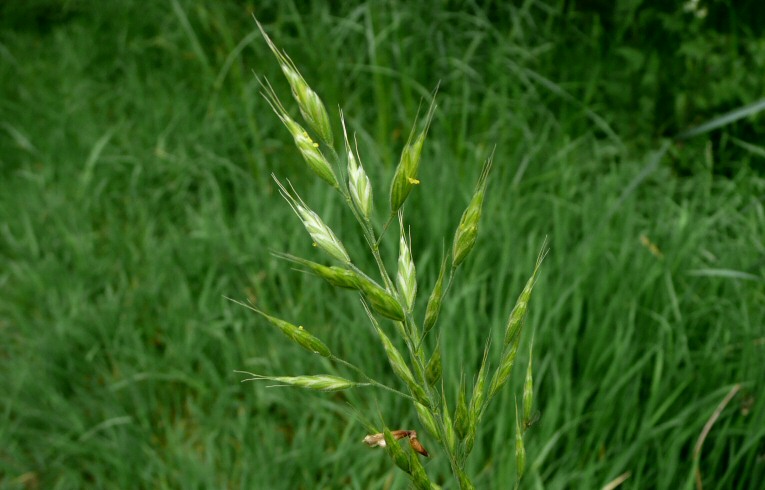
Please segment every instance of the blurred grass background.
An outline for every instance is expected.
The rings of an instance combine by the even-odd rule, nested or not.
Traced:
[[[270,249],[321,259],[270,181],[270,172],[291,180],[309,204],[329,222],[360,264],[373,265],[338,198],[306,171],[287,133],[262,98],[253,72],[270,79],[291,110],[296,110],[276,64],[251,19],[254,12],[330,108],[341,106],[358,138],[365,167],[373,181],[378,209],[386,209],[388,182],[418,106],[439,81],[438,108],[424,151],[420,185],[406,206],[421,289],[427,293],[434,282],[444,240],[449,241],[484,159],[496,144],[496,159],[478,245],[461,270],[442,315],[441,335],[447,380],[475,374],[487,334],[499,344],[504,320],[529,273],[545,235],[552,244],[533,297],[528,325],[535,333],[536,402],[542,417],[527,436],[527,488],[598,488],[629,471],[622,488],[695,488],[694,447],[706,421],[735,384],[742,386],[710,431],[697,464],[705,487],[749,489],[765,479],[765,118],[755,115],[681,142],[672,135],[755,101],[765,93],[765,24],[757,2],[703,1],[694,10],[676,2],[591,0],[302,2],[33,0],[0,4],[0,487],[17,489],[120,488],[406,488],[406,480],[382,454],[359,444],[365,432],[347,402],[372,419],[379,412],[402,428],[419,428],[415,413],[387,393],[363,390],[331,396],[241,383],[236,368],[268,374],[349,373],[304,354],[254,315],[222,297],[250,298],[265,310],[310,328],[337,353],[383,379],[395,381],[353,295],[335,291],[270,256]],[[470,463],[478,488],[506,488],[514,482],[513,389],[506,389],[491,408]],[[448,477],[448,465],[437,453],[427,469],[441,481]],[[383,247],[394,263],[396,242]]]

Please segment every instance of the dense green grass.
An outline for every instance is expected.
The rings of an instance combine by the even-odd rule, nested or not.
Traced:
[[[0,484],[5,488],[405,488],[407,482],[382,453],[360,445],[366,431],[347,402],[371,419],[379,412],[402,427],[417,427],[416,415],[389,394],[366,390],[331,396],[241,383],[236,368],[271,374],[349,373],[310,357],[225,296],[254,299],[263,309],[312,328],[334,351],[394,384],[395,380],[353,294],[334,291],[268,255],[271,249],[317,258],[299,223],[270,182],[270,172],[291,180],[307,201],[324,215],[360,264],[372,265],[341,202],[305,170],[287,134],[261,97],[252,70],[269,78],[288,102],[286,87],[250,16],[251,5],[181,2],[29,3],[27,9],[5,7],[0,36],[0,443]],[[478,246],[460,271],[441,318],[446,379],[475,375],[487,333],[499,344],[503,322],[528,275],[545,235],[552,247],[532,299],[528,326],[535,331],[536,402],[543,417],[527,435],[528,488],[597,488],[630,471],[623,488],[674,488],[693,483],[693,449],[704,425],[734,384],[742,385],[705,440],[698,467],[708,488],[751,488],[765,478],[765,260],[765,179],[762,174],[762,118],[750,118],[745,132],[734,126],[678,144],[659,137],[664,129],[695,117],[659,121],[653,108],[666,88],[619,99],[618,84],[640,71],[601,46],[603,34],[553,2],[527,2],[511,7],[416,6],[406,2],[371,2],[328,9],[322,3],[279,2],[254,10],[279,45],[288,51],[330,108],[342,106],[359,141],[380,209],[384,209],[388,180],[420,101],[441,81],[437,112],[423,156],[421,184],[406,206],[420,282],[426,292],[435,279],[444,239],[449,241],[482,163],[494,144],[497,154]],[[480,488],[507,488],[514,480],[512,388],[493,404],[469,464]],[[448,479],[448,464],[438,452],[427,464],[430,473]],[[661,65],[647,63],[637,88],[650,86]],[[396,242],[383,247],[393,263]]]

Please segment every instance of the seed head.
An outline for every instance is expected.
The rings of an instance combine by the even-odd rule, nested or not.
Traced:
[[[363,276],[359,276],[359,287],[374,310],[386,317],[398,321],[404,321],[405,315],[402,306],[392,295],[380,286]]]
[[[306,229],[316,245],[318,247],[341,262],[348,264],[350,263],[350,259],[343,245],[328,226],[322,221],[320,217],[305,204],[299,196],[293,197],[274,175],[273,177],[280,189],[282,195],[302,221]]]
[[[516,430],[515,441],[516,463],[516,479],[519,481],[524,474],[526,461],[526,453],[524,445],[520,416],[519,418],[518,411],[517,400],[515,404],[516,418]]]
[[[309,260],[283,253],[273,253],[278,257],[303,266],[308,268],[314,274],[325,280],[332,285],[341,288],[359,290],[359,281],[358,274],[351,270],[335,266],[325,266]]]
[[[490,338],[486,343],[481,366],[477,377],[470,403],[470,414],[471,420],[475,425],[480,419],[481,413],[483,409],[483,404],[485,392],[485,385],[489,369],[488,355],[490,350]]]
[[[263,96],[289,131],[293,138],[294,142],[310,169],[322,179],[334,187],[339,189],[339,185],[335,174],[331,166],[319,149],[318,144],[314,142],[302,126],[291,118],[268,81],[269,80],[265,80],[260,82],[263,89]]]
[[[408,474],[411,474],[411,462],[409,458],[396,440],[397,440],[389,429],[385,428],[383,434],[385,443],[384,447],[396,465]]]
[[[343,128],[346,150],[348,157],[348,185],[352,201],[358,212],[363,216],[366,221],[370,220],[373,203],[371,183],[361,164],[357,159],[351,147],[348,137],[343,116],[341,112],[341,120]]]
[[[312,352],[328,358],[332,355],[328,347],[320,340],[301,327],[296,326],[288,322],[266,314],[259,310],[252,308],[272,324],[280,329],[283,333],[305,349]]]
[[[348,151],[348,158],[349,188],[352,200],[360,214],[369,222],[371,215],[372,205],[373,201],[372,196],[372,189],[370,181],[363,168],[357,161],[352,151]]]
[[[478,423],[479,423],[484,409],[485,391],[485,386],[489,368],[488,357],[490,346],[490,339],[486,344],[482,361],[470,401],[468,410],[469,414],[468,433],[465,439],[465,450],[467,455],[472,450],[476,435]]]
[[[435,439],[440,442],[440,437],[435,420],[432,414],[428,408],[423,405],[419,403],[415,402],[415,407],[420,421],[427,431],[429,435]]]
[[[318,247],[340,261],[346,263],[350,263],[350,259],[344,247],[331,230],[321,219],[315,212],[301,205],[297,205],[296,209],[304,224],[304,225]]]
[[[243,372],[239,372],[253,376],[242,381],[270,380],[281,384],[272,386],[292,386],[321,391],[338,391],[361,386],[367,386],[369,383],[361,383],[350,381],[346,379],[331,375],[316,375],[294,376],[266,376]]]
[[[523,404],[524,426],[527,427],[531,424],[533,401],[533,390],[532,367],[532,349],[530,346],[529,353],[529,360],[523,390],[523,399],[522,397]],[[532,338],[531,344],[533,348],[533,336]]]
[[[463,469],[458,467],[457,470],[457,476],[459,485],[461,490],[475,490],[475,487]]]
[[[428,458],[428,453],[422,446],[417,438],[415,433],[414,435],[409,437],[410,446],[413,451],[409,453],[410,466],[411,470],[411,474],[410,478],[414,486],[418,490],[432,490],[432,485],[423,466],[416,453],[418,453]]]
[[[296,145],[307,164],[320,178],[334,187],[339,187],[338,181],[331,166],[318,147],[318,143],[315,143],[310,137],[307,132],[303,131],[302,133],[293,133],[293,137]]]
[[[429,385],[434,386],[442,376],[442,363],[440,346],[440,339],[436,342],[436,346],[431,357],[426,366],[426,379]]]
[[[468,433],[469,417],[467,401],[465,379],[464,373],[462,374],[459,389],[457,403],[455,409],[454,421],[456,434],[462,441]]]
[[[426,118],[425,128],[415,137],[416,122],[402,151],[400,161],[397,167],[391,184],[390,197],[390,205],[392,213],[396,213],[401,207],[415,185],[419,184],[417,177],[422,149],[432,118],[435,107],[435,99],[433,99]]]
[[[455,235],[453,245],[453,268],[458,267],[464,260],[474,246],[477,238],[480,219],[488,178],[492,166],[493,156],[493,152],[484,165],[473,195],[469,204],[462,216]]]
[[[442,390],[442,417],[445,430],[445,442],[450,452],[456,451],[457,439],[454,429],[454,426],[451,418],[444,390]]]
[[[296,66],[285,52],[278,49],[266,33],[261,24],[255,20],[270,49],[276,57],[283,72],[291,88],[293,96],[298,104],[301,114],[310,127],[318,134],[325,143],[331,146],[334,142],[327,112],[320,98],[310,87],[300,73]]]
[[[528,303],[542,263],[547,254],[546,239],[538,256],[532,276],[528,280],[517,300],[515,305],[509,316],[504,339],[503,346],[507,347],[516,337],[520,335],[528,308]]]
[[[513,343],[506,347],[501,357],[499,366],[493,376],[490,384],[488,401],[492,399],[505,383],[511,374],[514,363],[517,353],[520,339],[520,335],[517,335]]]
[[[503,344],[503,352],[500,364],[492,379],[491,385],[489,391],[489,400],[493,398],[498,391],[507,380],[511,373],[520,343],[521,333],[527,310],[527,305],[541,265],[548,251],[546,239],[538,256],[533,274],[528,280],[509,317]]]
[[[297,101],[302,116],[309,125],[321,138],[327,145],[333,145],[333,136],[328,114],[323,103],[320,98],[305,82],[300,76],[300,81],[295,83],[291,83],[293,95]]]
[[[405,383],[416,400],[428,407],[430,404],[423,388],[417,384],[413,376],[402,355],[378,325],[374,323],[375,330],[376,329],[382,343],[390,364],[396,376]]]
[[[391,187],[390,196],[391,212],[394,213],[399,210],[415,185],[419,184],[419,180],[416,178],[419,167],[420,158],[422,146],[424,142],[424,138],[419,137],[411,144],[407,144],[403,149],[400,162],[395,172]]]

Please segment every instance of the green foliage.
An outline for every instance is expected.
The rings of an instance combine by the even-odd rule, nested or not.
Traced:
[[[374,184],[391,177],[420,102],[441,79],[438,103],[408,208],[419,291],[432,292],[444,254],[490,146],[497,145],[478,243],[460,269],[461,280],[441,307],[437,334],[424,338],[429,350],[439,343],[444,379],[477,381],[486,334],[492,335],[490,360],[502,349],[504,307],[521,293],[543,235],[550,233],[551,249],[529,307],[526,329],[534,332],[534,407],[542,416],[523,437],[526,460],[523,487],[600,488],[628,471],[631,488],[677,488],[694,478],[692,456],[704,425],[736,382],[743,386],[721,413],[703,443],[698,464],[705,487],[752,488],[765,479],[762,356],[765,294],[762,117],[756,115],[671,147],[656,165],[657,135],[675,133],[752,102],[763,93],[755,63],[762,37],[753,25],[758,16],[712,15],[701,21],[678,11],[666,14],[694,29],[674,28],[673,39],[655,35],[645,19],[662,13],[646,2],[606,2],[636,8],[618,16],[620,30],[560,7],[564,2],[488,2],[486,9],[451,7],[451,3],[393,1],[348,5],[331,2],[257,2],[257,14],[321,94],[330,116],[341,103],[350,128],[356,129],[365,172]],[[425,428],[394,394],[370,395],[371,387],[328,395],[284,388],[252,389],[234,371],[331,374],[329,362],[285,343],[278,329],[222,297],[247,297],[267,311],[304,325],[336,353],[365,366],[376,379],[395,379],[350,291],[328,292],[322,281],[261,253],[265,247],[311,255],[303,227],[279,199],[269,174],[306,175],[303,157],[290,151],[294,140],[266,108],[251,70],[276,80],[281,74],[246,9],[234,2],[178,2],[49,2],[9,2],[0,13],[0,379],[0,487],[7,488],[334,488],[406,488],[406,477],[358,440],[368,429],[344,409],[348,400],[372,413],[404,413],[401,424]],[[511,409],[484,412],[467,467],[478,489],[514,486],[516,416]],[[339,235],[352,224],[311,174],[292,180]],[[522,387],[528,360],[524,343],[509,382]],[[429,475],[448,475],[448,462],[435,456],[424,465]],[[359,240],[347,241],[348,253],[373,266]],[[513,405],[509,390],[500,393],[490,407]],[[424,447],[435,445],[427,430],[418,431]],[[289,88],[275,87],[281,100],[290,100]],[[384,206],[388,187],[373,189]],[[427,304],[421,300],[413,314],[422,319]],[[709,20],[728,18],[725,30]],[[712,8],[730,8],[726,2],[708,2]]]
[[[711,118],[762,98],[765,91],[765,78],[760,75],[765,68],[765,23],[757,12],[760,7],[756,0],[692,0],[681,2],[666,2],[659,0],[608,2],[609,6],[594,6],[589,2],[575,2],[565,19],[577,26],[568,35],[574,34],[579,42],[570,44],[579,55],[596,52],[599,62],[595,71],[588,64],[575,64],[568,67],[569,76],[558,80],[562,84],[576,80],[586,85],[587,103],[637,117],[609,120],[623,137],[634,139],[661,136],[672,137]],[[748,118],[712,135],[716,173],[729,176],[737,172],[742,159],[762,174],[765,163],[758,159],[747,161],[746,150],[725,140],[730,136],[753,143],[765,129],[762,119]],[[706,171],[696,158],[680,158],[669,162],[676,171],[683,174]],[[600,15],[593,24],[593,9]],[[570,58],[571,52],[561,54]]]

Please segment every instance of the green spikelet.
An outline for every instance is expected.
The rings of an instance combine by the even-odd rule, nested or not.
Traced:
[[[430,490],[432,485],[418,456],[414,451],[408,451],[409,459],[409,465],[411,472],[410,478],[415,488],[419,490]]]
[[[470,401],[468,409],[469,418],[468,423],[468,430],[465,439],[465,454],[469,455],[473,448],[476,436],[478,424],[480,421],[484,407],[485,393],[485,385],[489,369],[488,356],[490,348],[490,341],[487,341],[484,352],[482,361]]]
[[[546,240],[537,259],[534,271],[531,278],[528,281],[517,301],[508,319],[504,341],[502,357],[498,368],[493,377],[489,391],[489,400],[493,398],[510,376],[515,360],[519,346],[522,329],[528,307],[528,302],[542,262],[547,253]]]
[[[425,316],[423,323],[423,331],[425,335],[431,330],[436,323],[440,312],[443,295],[443,286],[447,262],[447,256],[442,261],[441,267],[438,278],[428,301],[426,309]]]
[[[454,418],[455,432],[460,440],[464,440],[468,432],[469,416],[467,401],[465,377],[463,372],[460,383]]]
[[[426,380],[430,386],[435,386],[437,382],[441,379],[442,373],[442,364],[440,347],[440,341],[437,341],[435,349],[426,367]]]
[[[266,314],[256,309],[253,311],[256,311],[273,325],[277,327],[288,337],[305,349],[309,351],[320,355],[327,358],[331,357],[331,353],[328,347],[320,340],[308,332],[302,327],[296,326],[288,322]]]
[[[396,376],[406,384],[415,399],[425,406],[430,406],[426,393],[420,385],[416,383],[412,374],[403,357],[380,327],[375,324],[375,328],[379,336],[382,343],[390,364]]]
[[[397,274],[396,279],[396,283],[399,294],[405,304],[407,311],[410,313],[413,307],[417,289],[415,267],[411,253],[411,238],[407,239],[403,223],[403,218],[402,213],[399,213],[399,217],[401,229],[400,244],[400,249]]]
[[[518,412],[517,402],[515,403],[516,419],[515,451],[516,453],[516,467],[517,481],[519,482],[524,475],[526,462],[526,453],[523,438],[523,432],[520,418]]]
[[[435,107],[435,99],[433,99],[427,115],[424,129],[415,137],[415,128],[413,127],[408,140],[402,151],[401,159],[397,167],[391,184],[390,195],[390,207],[392,215],[397,213],[409,195],[414,186],[419,184],[417,177],[422,149],[432,118]]]
[[[398,442],[393,436],[388,428],[385,428],[383,434],[384,434],[385,446],[386,451],[397,466],[408,474],[411,474],[411,461],[403,449]]]
[[[533,338],[532,336],[531,346],[529,350],[529,360],[523,390],[523,396],[522,400],[523,406],[523,412],[524,426],[527,427],[531,423],[533,403],[533,387],[532,364]]]
[[[304,130],[302,126],[290,117],[278,98],[275,92],[268,82],[261,82],[264,90],[263,94],[267,101],[293,137],[294,142],[310,169],[333,187],[339,188],[339,184],[336,176],[330,164],[319,149],[319,145],[313,141],[308,133]]]
[[[445,443],[451,453],[456,452],[457,443],[457,439],[447,402],[444,391],[442,389],[442,417],[445,430]]]
[[[463,469],[457,467],[457,476],[460,488],[460,490],[475,490],[475,487]]]
[[[493,153],[485,163],[478,181],[472,198],[467,208],[463,213],[456,231],[453,244],[453,260],[452,267],[455,268],[461,264],[472,249],[476,242],[484,198],[488,181],[488,177],[492,166]]]
[[[400,303],[393,296],[380,286],[367,278],[359,276],[359,287],[370,304],[375,311],[388,318],[399,321],[403,321],[405,317],[404,311]]]
[[[309,260],[283,253],[273,253],[278,257],[294,263],[299,264],[307,268],[314,274],[320,277],[330,284],[339,288],[359,290],[359,279],[358,274],[351,270],[335,266],[325,266]]]
[[[423,405],[419,403],[415,403],[415,407],[420,421],[427,431],[429,435],[435,439],[440,442],[441,440],[433,414]]]
[[[282,70],[291,88],[293,96],[298,104],[301,114],[312,130],[319,134],[323,141],[330,147],[333,143],[333,136],[328,114],[324,105],[320,98],[310,87],[300,73],[296,66],[285,52],[278,49],[266,33],[261,24],[256,20],[258,26],[269,47],[277,59]]]
[[[238,372],[252,376],[253,377],[242,381],[266,380],[276,382],[283,386],[291,386],[320,391],[339,391],[361,386],[367,386],[369,383],[358,383],[339,377],[331,375],[316,375],[294,376],[265,376],[252,373],[237,371]]]

